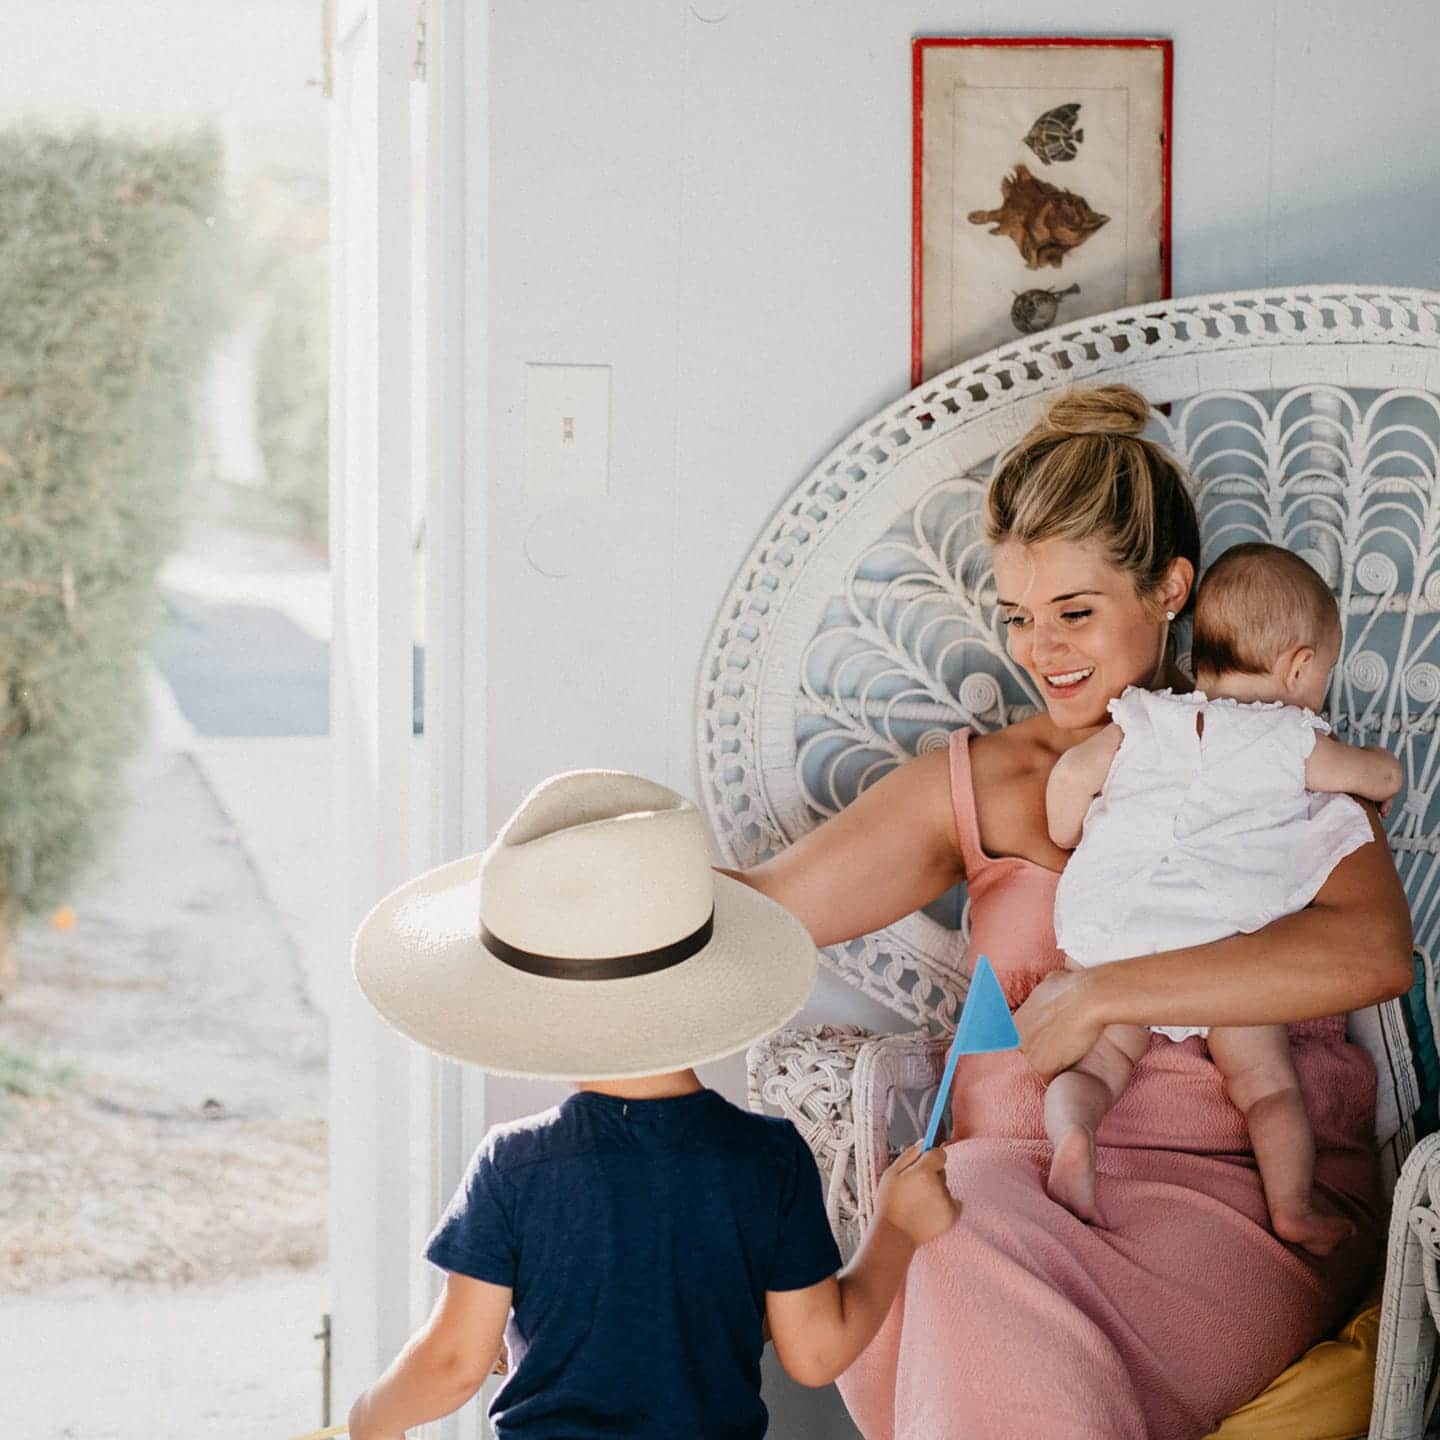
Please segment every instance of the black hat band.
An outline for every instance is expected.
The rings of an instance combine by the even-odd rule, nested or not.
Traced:
[[[514,946],[496,936],[482,923],[480,931],[481,942],[493,956],[513,968],[536,976],[568,980],[607,980],[638,977],[671,968],[696,954],[710,942],[714,929],[714,908],[700,927],[680,940],[648,951],[604,957],[564,957],[541,954]]]

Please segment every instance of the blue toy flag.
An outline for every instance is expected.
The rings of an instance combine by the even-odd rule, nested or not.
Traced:
[[[930,1116],[922,1147],[925,1152],[935,1147],[941,1117],[947,1108],[958,1060],[961,1055],[992,1053],[1019,1048],[1020,1039],[1001,988],[988,959],[983,955],[978,957]]]

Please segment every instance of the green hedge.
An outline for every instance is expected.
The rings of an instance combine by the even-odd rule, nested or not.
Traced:
[[[121,799],[121,763],[141,735],[145,714],[142,655],[156,615],[155,573],[175,538],[192,457],[192,392],[218,325],[220,147],[209,133],[153,144],[86,133],[67,136],[20,130],[0,133],[0,903],[34,912],[68,896],[81,866],[104,837]]]

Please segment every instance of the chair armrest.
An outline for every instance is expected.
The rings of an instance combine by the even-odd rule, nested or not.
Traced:
[[[857,1057],[873,1036],[858,1026],[827,1024],[814,1027],[785,1027],[750,1048],[747,1054],[748,1100],[751,1110],[778,1114],[792,1121],[814,1155],[822,1178],[827,1215],[842,1253],[848,1258],[857,1247],[864,1227],[859,1223],[854,1169],[855,1127],[852,1109],[853,1078]]]
[[[1411,1152],[1403,1168],[1394,1192],[1385,1265],[1385,1278],[1377,1354],[1370,1440],[1419,1440],[1424,1430],[1428,1391],[1435,1362],[1440,1295],[1440,1134],[1422,1139]]]
[[[858,1234],[862,1234],[874,1214],[878,1183],[895,1154],[923,1134],[940,1080],[950,1037],[916,1033],[874,1037],[859,1048],[853,1083],[854,1135]]]
[[[923,1133],[942,1071],[950,1038],[922,1033],[877,1036],[857,1026],[785,1027],[749,1049],[747,1056],[749,1108],[782,1115],[792,1121],[815,1156],[822,1177],[828,1217],[843,1254],[852,1255],[873,1215],[879,1181],[894,1155]]]

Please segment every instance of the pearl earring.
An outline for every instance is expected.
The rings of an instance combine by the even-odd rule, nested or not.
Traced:
[[[1167,622],[1172,622],[1176,619],[1175,612],[1170,610],[1166,610],[1166,618]]]

